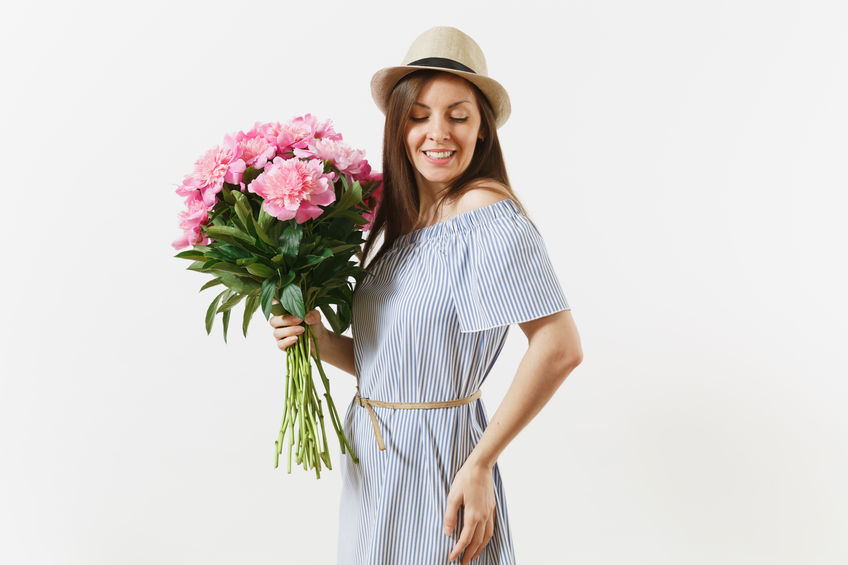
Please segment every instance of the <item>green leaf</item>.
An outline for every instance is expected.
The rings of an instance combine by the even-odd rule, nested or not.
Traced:
[[[289,312],[302,319],[305,317],[305,310],[302,292],[298,285],[291,283],[282,289],[280,301],[284,308]]]
[[[274,256],[273,256],[271,260],[273,263],[278,264],[278,265],[283,263],[285,258],[283,254],[278,254]]]
[[[346,244],[330,248],[331,254],[336,254],[345,251],[354,250],[358,250],[362,247],[358,244]]]
[[[352,209],[362,201],[362,189],[358,181],[354,181],[352,184],[348,184],[346,175],[341,175],[342,187],[340,196],[327,213],[320,217],[320,221],[343,216],[348,217],[356,222],[358,214]]]
[[[258,221],[259,224],[262,229],[267,231],[268,229],[276,218],[265,211],[264,207],[260,207],[260,211]]]
[[[268,245],[273,247],[276,244],[269,234],[267,230],[257,218],[253,214],[247,197],[239,193],[243,197],[238,201],[243,203],[244,213],[250,217],[242,221],[249,222],[253,229],[252,233],[256,236],[263,242]],[[263,211],[260,205],[260,219],[262,216]],[[266,213],[269,218],[273,219],[274,218]]]
[[[251,236],[232,226],[206,226],[206,233],[213,238],[232,243],[233,240],[246,242],[252,245],[256,245],[256,240]]]
[[[234,207],[228,219],[229,219],[229,224],[224,224],[235,228],[245,234],[249,235],[253,238],[253,234],[249,230],[246,225],[244,225],[238,216],[235,212],[235,208]]]
[[[337,315],[328,304],[320,304],[319,307],[330,324],[333,331],[337,334],[341,334],[343,330],[340,322]]]
[[[229,204],[234,204],[234,199],[232,195],[232,191],[226,183],[225,183],[221,191],[221,196],[223,201]]]
[[[263,172],[263,170],[254,168],[253,166],[248,166],[243,173],[242,182],[247,186],[257,177]]]
[[[210,268],[219,263],[222,262],[220,259],[214,258],[208,258],[208,260],[203,263],[203,267],[204,271],[208,271]]]
[[[351,315],[350,308],[347,302],[343,302],[338,304],[338,313],[340,321],[344,330],[350,325]]]
[[[360,225],[364,225],[369,222],[358,212],[351,210],[342,211],[342,215],[352,220],[355,224]]]
[[[249,295],[245,301],[245,305],[242,328],[244,337],[247,337],[247,329],[254,313],[260,305],[260,299],[259,295]]]
[[[246,295],[235,292],[232,296],[230,296],[227,300],[221,304],[217,310],[217,312],[225,312],[229,310],[240,302]]]
[[[230,310],[225,310],[222,316],[223,332],[223,337],[226,344],[227,341],[227,334],[230,316],[231,312]]]
[[[263,229],[257,220],[251,214],[251,220],[255,231],[260,240],[261,240],[268,245],[273,247],[275,245],[274,241],[265,229]]]
[[[218,276],[222,283],[235,292],[244,294],[248,294],[260,288],[260,283],[251,278],[243,278],[230,273],[221,273]]]
[[[185,250],[173,256],[176,258],[195,260],[202,260],[206,258],[205,253],[192,249],[188,250]]]
[[[213,300],[207,310],[205,319],[205,323],[207,334],[210,334],[217,308],[219,302],[224,295],[230,291],[227,289],[218,294]]]
[[[251,207],[243,193],[239,191],[235,191],[231,194],[235,197],[235,204],[234,206],[236,214],[243,225],[252,235],[256,235],[254,225],[254,220]]]
[[[271,308],[271,314],[275,316],[281,316],[287,313],[279,302],[273,302]]]
[[[326,259],[333,256],[332,252],[328,249],[324,248],[320,255],[308,255],[304,258],[306,259],[305,266],[317,265]]]
[[[301,229],[295,224],[289,224],[284,229],[279,238],[281,250],[285,256],[296,257],[298,254],[303,233]]]
[[[240,246],[226,243],[222,244],[217,244],[213,250],[214,255],[231,262],[243,258],[248,258],[254,256],[251,252],[244,249]]]
[[[276,271],[270,267],[262,263],[257,262],[252,264],[246,265],[247,271],[252,274],[260,277],[267,278],[272,277],[276,275]]]
[[[270,317],[272,301],[277,290],[276,281],[273,279],[269,278],[262,283],[260,293],[260,302],[263,313],[267,321]]]
[[[219,278],[215,278],[207,282],[200,288],[198,292],[201,292],[206,289],[219,284],[222,284],[220,279]]]
[[[230,263],[224,262],[220,262],[208,269],[216,274],[223,273],[231,273],[246,278],[252,278],[249,272],[244,269],[246,268]]]

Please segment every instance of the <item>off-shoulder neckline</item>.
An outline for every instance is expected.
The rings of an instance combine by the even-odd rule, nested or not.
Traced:
[[[509,197],[496,202],[461,213],[436,223],[412,231],[397,238],[393,244],[393,248],[409,244],[414,244],[439,237],[447,234],[463,232],[476,225],[484,224],[497,218],[522,212],[517,203]]]

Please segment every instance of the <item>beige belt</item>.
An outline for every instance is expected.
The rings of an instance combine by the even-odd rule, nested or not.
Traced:
[[[453,407],[466,404],[472,402],[481,396],[481,390],[479,389],[471,395],[457,400],[413,403],[407,402],[386,402],[360,397],[358,386],[354,401],[361,406],[365,407],[370,417],[375,437],[380,450],[386,449],[376,416],[371,407],[373,406],[397,409],[432,409]]]

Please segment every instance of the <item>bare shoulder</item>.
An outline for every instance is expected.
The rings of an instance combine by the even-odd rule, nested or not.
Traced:
[[[457,213],[461,213],[490,205],[502,200],[512,198],[508,188],[500,182],[489,179],[478,179],[464,192],[456,203]]]

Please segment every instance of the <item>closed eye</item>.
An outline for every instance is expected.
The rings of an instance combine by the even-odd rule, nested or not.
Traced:
[[[451,117],[450,119],[455,122],[461,123],[466,122],[468,118],[467,117],[459,118],[455,117]],[[420,122],[424,121],[429,118],[427,117],[410,117],[410,120],[414,122]]]

